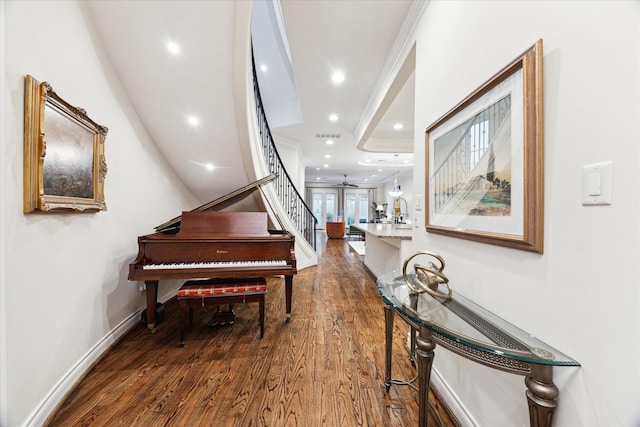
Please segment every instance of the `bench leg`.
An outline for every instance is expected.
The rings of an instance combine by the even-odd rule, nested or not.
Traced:
[[[182,318],[180,332],[180,346],[184,348],[184,340],[186,324],[188,323],[189,314],[188,313],[188,308],[184,302],[179,300],[179,304],[181,311]]]
[[[182,313],[182,321],[180,335],[180,346],[184,348],[185,342],[185,336],[187,325],[191,329],[193,326],[193,309],[189,307],[187,301],[182,300],[178,302]]]

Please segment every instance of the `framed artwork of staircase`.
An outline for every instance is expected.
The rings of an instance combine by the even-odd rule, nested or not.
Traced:
[[[543,215],[544,211],[543,184],[543,57],[542,40],[538,40],[535,44],[501,70],[426,130],[426,228],[428,232],[541,253],[543,252]]]

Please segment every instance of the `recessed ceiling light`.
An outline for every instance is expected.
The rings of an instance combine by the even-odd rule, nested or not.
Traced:
[[[206,165],[205,163],[205,168],[210,171],[213,171],[214,169],[214,165],[211,163],[207,163]]]
[[[317,176],[316,180],[320,180],[322,178],[318,177]]]
[[[170,53],[175,56],[179,55],[181,53],[181,49],[179,45],[174,41],[168,41],[166,45],[167,48]]]
[[[366,159],[366,162],[369,163],[371,162],[371,159]]]
[[[330,166],[328,164],[324,164],[324,168],[328,168]]]
[[[329,120],[332,121],[336,121],[338,120],[338,116],[336,114],[332,114],[329,116]]]
[[[332,140],[327,140],[326,143],[328,145],[333,145],[334,143],[334,141]]]
[[[343,83],[345,79],[345,75],[344,73],[340,71],[335,71],[332,76],[332,80],[335,84],[339,84]]]
[[[200,121],[198,117],[193,115],[189,115],[188,117],[187,115],[187,120],[188,124],[192,126],[192,127],[196,127],[200,125]]]
[[[331,155],[330,154],[326,154],[324,157],[327,159],[331,158]]]
[[[261,64],[260,67],[260,71],[262,71],[264,73],[268,71],[268,66],[265,64]]]
[[[392,127],[396,130],[399,130],[403,128],[403,124],[401,123],[397,123]]]
[[[320,170],[319,166],[317,169],[316,167],[316,171],[319,171]]]

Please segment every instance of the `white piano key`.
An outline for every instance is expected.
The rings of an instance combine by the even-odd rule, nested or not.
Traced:
[[[149,264],[143,265],[143,270],[167,270],[182,269],[223,268],[246,267],[258,267],[287,266],[287,260],[264,260],[262,261],[237,261],[217,262],[219,261],[207,262],[179,263],[157,264]]]

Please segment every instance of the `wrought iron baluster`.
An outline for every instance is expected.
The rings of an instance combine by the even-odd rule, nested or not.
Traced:
[[[254,94],[260,137],[264,159],[270,173],[275,173],[278,177],[275,182],[275,187],[280,201],[285,210],[300,232],[314,249],[316,249],[316,227],[318,221],[295,187],[286,170],[278,153],[269,128],[260,93],[255,66],[255,62],[253,62],[253,74]],[[301,216],[299,212],[305,212]]]

